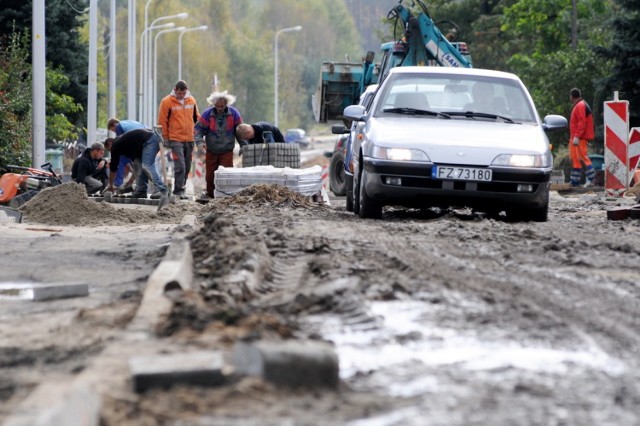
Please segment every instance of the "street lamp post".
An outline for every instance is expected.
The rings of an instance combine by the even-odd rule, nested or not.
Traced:
[[[203,25],[198,27],[188,28],[182,31],[179,36],[178,49],[178,80],[182,80],[182,38],[185,33],[195,31],[204,31],[208,29],[208,25]]]
[[[147,59],[148,59],[147,45],[149,44],[147,40],[147,32],[158,29],[175,28],[175,23],[171,22],[166,24],[151,26],[145,29],[141,35],[141,46],[145,47],[140,51],[140,83],[139,106],[139,121],[146,124],[148,116],[147,106],[148,102],[148,83],[149,75]]]
[[[138,118],[136,115],[136,96],[137,92],[136,87],[136,55],[137,27],[136,0],[128,0],[128,32],[127,36],[128,41],[127,46],[127,115],[128,119],[136,120]]]
[[[141,75],[141,80],[145,81],[140,83],[145,85],[141,87],[141,108],[145,113],[141,116],[148,125],[150,119],[149,114],[150,94],[152,89],[149,81],[151,74],[150,64],[153,47],[151,42],[153,41],[147,33],[153,29],[158,28],[157,23],[163,21],[173,19],[183,19],[188,17],[188,13],[181,13],[157,18],[151,23],[149,27],[146,26],[147,16],[147,8],[151,0],[148,1],[145,7],[145,29],[141,36],[141,55],[144,51],[144,56],[142,66],[144,69]]]
[[[278,30],[275,35],[274,52],[275,61],[274,78],[275,93],[274,100],[274,124],[277,128],[278,124],[278,37],[281,33],[286,32],[295,31],[299,31],[303,28],[300,26],[296,26]]]
[[[156,117],[157,99],[157,42],[160,35],[171,32],[183,31],[187,28],[183,27],[178,27],[176,28],[163,30],[158,32],[155,37],[154,41],[153,62],[153,79],[151,80],[152,96],[152,104],[150,107],[151,115],[151,119],[148,125],[152,125],[154,121],[152,120]]]

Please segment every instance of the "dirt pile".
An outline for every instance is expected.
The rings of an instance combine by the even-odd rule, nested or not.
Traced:
[[[178,223],[185,215],[190,214],[198,215],[203,207],[195,203],[181,203],[168,205],[160,211],[144,209],[130,209],[118,208],[104,202],[97,202],[88,198],[84,185],[73,183],[67,183],[42,190],[32,199],[21,207],[26,222],[62,226],[66,225],[91,226],[136,224],[147,224]]]
[[[321,206],[320,204],[313,201],[311,197],[306,196],[280,185],[256,184],[246,188],[231,197],[227,198],[216,199],[215,203],[223,206],[227,206],[240,204],[267,205],[283,207],[312,208]]]
[[[187,294],[175,303],[172,315],[159,331],[161,335],[169,335],[190,329],[200,331],[212,327],[217,330],[223,341],[231,341],[241,335],[254,334],[267,335],[277,338],[289,338],[297,327],[293,318],[285,319],[289,311],[272,306],[261,299],[263,295],[271,300],[281,296],[286,302],[279,300],[275,305],[293,306],[296,292],[291,290],[298,287],[298,275],[290,281],[280,269],[293,263],[289,257],[300,260],[310,250],[308,241],[284,246],[281,231],[290,220],[294,220],[301,215],[312,215],[320,211],[327,213],[330,208],[284,186],[259,184],[248,187],[231,197],[212,200],[206,207],[208,213],[201,218],[202,226],[189,237],[194,259],[194,269],[200,290],[199,294]],[[304,258],[299,266],[305,271],[308,267]],[[245,223],[246,217],[253,217],[259,220]],[[269,221],[269,217],[280,217]]]

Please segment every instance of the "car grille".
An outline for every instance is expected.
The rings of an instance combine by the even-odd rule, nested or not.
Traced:
[[[415,188],[468,191],[489,192],[512,193],[516,193],[518,183],[504,182],[476,182],[435,180],[428,178],[406,177],[402,177],[402,187]],[[533,192],[537,191],[538,184],[533,184]],[[386,176],[382,176],[383,183]]]

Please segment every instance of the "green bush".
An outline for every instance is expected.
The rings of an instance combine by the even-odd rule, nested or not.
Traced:
[[[25,46],[29,45],[27,36],[14,32],[9,39],[0,39],[0,174],[4,171],[6,165],[11,164],[23,166],[29,166],[31,161],[31,66],[23,60],[29,56]]]

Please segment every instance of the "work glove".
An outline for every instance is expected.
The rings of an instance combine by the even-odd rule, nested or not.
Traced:
[[[574,146],[578,146],[580,141],[580,138],[576,136],[577,137],[574,137],[572,142]]]

